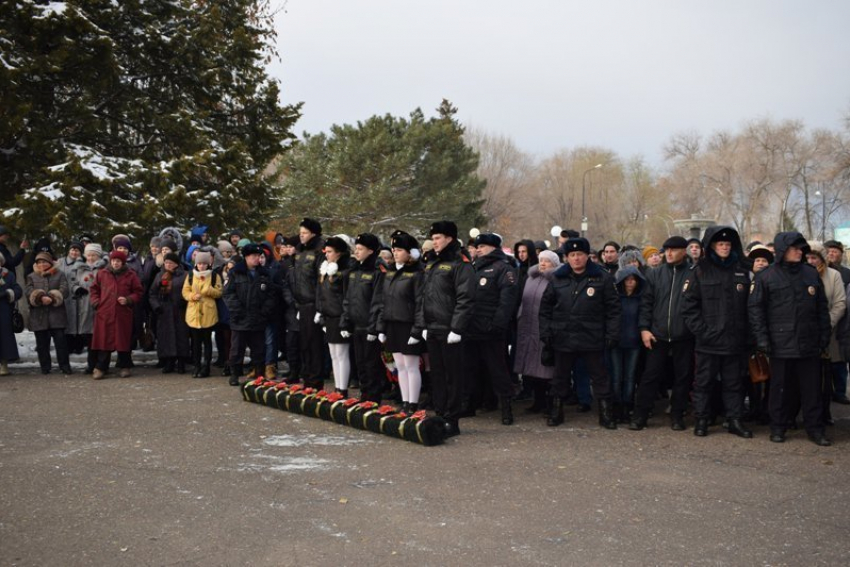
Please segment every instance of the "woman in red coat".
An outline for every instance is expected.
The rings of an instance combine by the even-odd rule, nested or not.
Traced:
[[[141,301],[143,294],[143,289],[139,278],[133,270],[127,268],[126,262],[127,258],[126,254],[120,251],[112,251],[110,255],[109,267],[98,272],[94,283],[90,289],[91,304],[96,311],[95,315],[91,349],[98,351],[97,364],[93,372],[93,379],[102,379],[109,367],[112,350],[118,352],[117,366],[120,370],[120,377],[129,377],[131,362],[130,354],[132,344],[134,305]]]

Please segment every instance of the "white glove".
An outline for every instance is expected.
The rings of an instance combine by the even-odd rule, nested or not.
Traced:
[[[322,327],[324,333],[327,334],[327,327],[325,326]]]
[[[410,346],[415,345],[420,343],[420,340],[416,339],[416,338],[411,336],[409,339],[407,344]]]
[[[367,334],[367,341],[369,342],[373,342],[379,338],[375,335],[371,334]]]
[[[423,330],[422,333],[423,340],[426,340],[427,342],[427,330]]]
[[[296,319],[299,320],[300,320],[300,312],[297,312],[296,315]]]
[[[379,333],[378,338],[378,339],[382,344],[386,342],[387,338],[385,334],[383,333]]]
[[[447,343],[450,344],[456,344],[461,342],[461,336],[453,332],[450,332],[447,338]]]
[[[314,317],[314,324],[320,324],[321,320],[321,314],[317,312]]]
[[[341,330],[340,333],[340,335],[341,337],[346,339],[351,337],[351,333],[350,332],[345,330]]]

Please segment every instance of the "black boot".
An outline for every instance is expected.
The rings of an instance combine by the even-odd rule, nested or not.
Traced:
[[[697,418],[695,425],[694,432],[695,436],[703,437],[707,436],[708,432],[709,422],[708,418]]]
[[[624,403],[623,406],[623,411],[621,419],[618,423],[628,424],[630,421],[631,415],[633,411],[633,403]]]
[[[671,429],[674,431],[684,431],[686,428],[683,416],[681,415],[671,415]]]
[[[599,400],[599,424],[604,428],[613,430],[618,428],[613,416],[612,411],[613,409],[610,400]]]
[[[201,365],[200,358],[197,358],[199,359],[193,361],[193,369],[192,378],[201,378],[200,374],[201,372]]]
[[[212,357],[212,353],[208,352],[204,358],[203,364],[200,371],[199,375],[201,378],[205,378],[209,377],[211,373]]]
[[[168,374],[173,373],[175,369],[175,362],[174,358],[168,358],[163,359],[162,374]]]
[[[646,428],[648,419],[646,413],[639,410],[636,410],[633,414],[629,423],[628,429],[634,431],[638,431],[642,430]]]
[[[525,410],[526,412],[531,414],[540,413],[546,410],[547,406],[546,385],[537,380],[532,384],[533,392],[533,402],[531,406]]]
[[[409,403],[408,406],[408,412],[411,414],[415,413],[419,410],[419,406],[418,403]]]
[[[178,357],[176,365],[178,375],[179,374],[185,374],[186,372],[185,364],[185,360],[182,358]]]
[[[550,410],[547,419],[547,426],[558,426],[564,422],[564,412],[563,408],[564,406],[563,399],[558,396],[552,396],[550,400]]]
[[[749,439],[753,437],[753,433],[745,427],[740,419],[729,419],[728,432],[734,434],[742,438]]]
[[[511,398],[506,396],[500,399],[500,403],[502,418],[502,425],[512,425],[514,420],[513,417],[511,403]]]
[[[242,372],[242,368],[241,365],[233,365],[231,374],[229,382],[229,385],[234,386],[240,386],[239,379]]]
[[[231,368],[229,364],[225,364],[224,368],[222,370],[222,376],[230,376],[231,374]]]
[[[448,420],[446,423],[446,438],[454,437],[460,434],[458,419]]]

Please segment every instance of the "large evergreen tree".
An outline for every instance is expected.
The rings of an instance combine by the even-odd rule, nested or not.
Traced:
[[[282,183],[279,220],[282,226],[294,227],[302,216],[311,216],[330,224],[330,230],[353,233],[368,230],[386,236],[396,229],[423,233],[434,220],[451,219],[466,227],[481,224],[481,193],[485,183],[476,174],[478,154],[463,141],[463,129],[455,117],[456,109],[445,99],[433,117],[427,120],[420,109],[413,111],[408,119],[388,115],[372,117],[355,125],[333,125],[329,134],[307,135],[304,141],[282,159],[278,170]]]
[[[276,209],[272,188],[262,174],[267,166],[292,141],[291,129],[300,114],[300,105],[281,106],[278,84],[267,76],[264,65],[273,54],[274,33],[267,2],[252,0],[213,2],[198,0],[70,0],[63,2],[1,0],[0,23],[0,181],[4,207],[10,207],[0,221],[30,235],[50,233],[64,240],[85,230],[104,238],[117,231],[144,238],[166,224],[187,227],[199,221],[217,231],[238,226],[254,230],[267,222],[262,213]]]

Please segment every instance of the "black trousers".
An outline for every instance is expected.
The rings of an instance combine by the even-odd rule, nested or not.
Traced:
[[[242,367],[246,348],[250,349],[252,364],[254,368],[256,376],[263,376],[265,369],[265,329],[251,331],[243,331],[231,330],[231,353],[230,364],[233,372],[237,371]]]
[[[299,318],[299,328],[301,376],[305,384],[314,385],[323,380],[324,362],[324,334],[320,325],[313,323],[316,312],[314,303],[298,306]]]
[[[112,351],[95,351],[97,354],[97,360],[96,367],[105,373],[109,368]],[[122,369],[130,368],[132,364],[131,354],[128,350],[127,352],[118,352],[116,367]]]
[[[286,330],[285,335],[285,350],[290,371],[290,377],[294,379],[300,378],[301,372],[300,349],[300,332],[297,330]]]
[[[563,399],[568,397],[571,393],[571,374],[578,359],[584,358],[591,381],[593,396],[601,401],[612,399],[611,386],[606,367],[604,356],[604,351],[564,352],[555,350],[555,373],[551,383],[551,394]]]
[[[50,344],[52,338],[56,351],[57,361],[60,368],[70,367],[69,352],[64,329],[55,329],[44,330],[35,332],[36,344],[36,348],[40,366],[43,373],[49,372],[51,368],[51,363]]]
[[[682,417],[687,407],[689,391],[694,380],[694,340],[684,340],[683,341],[667,342],[658,341],[652,344],[652,350],[645,351],[646,366],[638,386],[636,394],[636,413],[645,418],[654,406],[659,389],[659,385],[665,382],[665,374],[667,370],[668,360],[672,358],[673,369],[672,396],[671,402],[672,408],[671,415],[675,418]]]
[[[711,400],[713,384],[720,375],[721,396],[727,419],[741,419],[743,415],[743,407],[744,389],[741,376],[744,371],[747,360],[746,355],[720,355],[697,352],[696,357],[696,368],[694,394],[695,417],[709,419],[711,412]]]
[[[193,365],[198,369],[202,362],[208,364],[212,361],[212,327],[207,328],[190,328]]]
[[[824,429],[822,417],[823,407],[822,403],[821,358],[815,357],[796,359],[770,358],[771,382],[768,404],[772,431],[784,433],[788,424],[796,415],[798,407],[802,409],[803,420],[806,431],[811,434],[822,434]]]
[[[231,336],[231,331],[229,325],[225,325],[220,323],[215,326],[215,341],[218,354],[218,359],[223,363],[229,363],[230,356]]]
[[[463,342],[452,344],[447,343],[448,332],[432,331],[428,330],[427,345],[430,361],[431,394],[435,411],[449,422],[456,422],[459,418],[464,390],[464,367],[465,347]]]
[[[381,355],[382,349],[380,342],[376,340],[371,342],[367,341],[367,331],[355,331],[351,338],[352,351],[354,352],[354,369],[359,381],[362,398],[379,403],[381,402],[386,373]]]
[[[481,397],[481,393],[473,391],[477,384],[490,384],[496,396],[500,398],[511,397],[514,392],[507,361],[507,341],[505,338],[471,340],[462,342],[464,350],[465,373],[467,377],[466,386],[470,389],[466,396]],[[484,379],[472,381],[471,377],[480,377]]]

